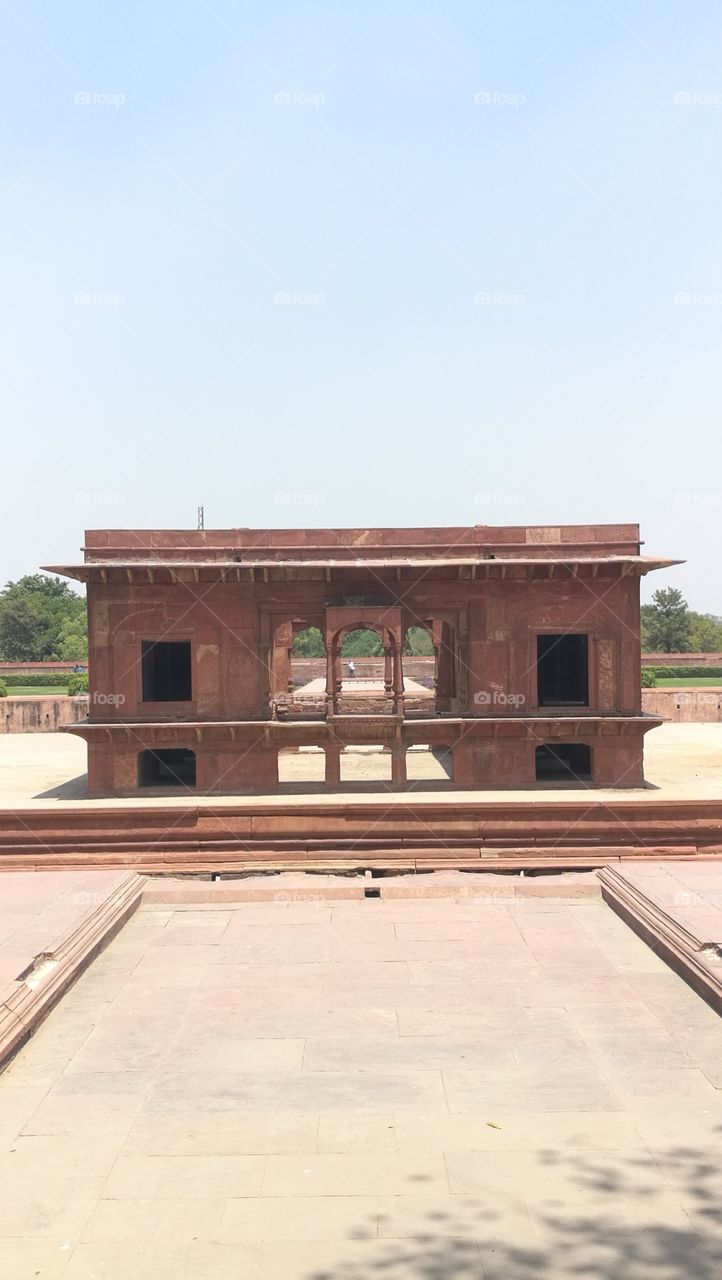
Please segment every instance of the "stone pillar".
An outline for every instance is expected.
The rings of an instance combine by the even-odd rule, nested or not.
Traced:
[[[393,708],[394,712],[403,716],[404,712],[404,688],[401,645],[397,637],[394,644],[393,653]]]
[[[643,748],[644,739],[642,734],[632,736],[603,736],[592,740],[591,747],[592,778],[595,785],[610,787],[640,787],[644,785]]]
[[[136,782],[135,766],[132,761],[120,780],[116,783],[115,745],[91,740],[88,744],[87,753],[88,764],[87,775],[87,797],[112,796],[120,787],[135,788]]]
[[[392,784],[405,784],[407,780],[406,761],[406,748],[404,743],[400,741],[396,741],[391,745]]]
[[[384,694],[389,697],[393,691],[393,656],[391,648],[387,646],[384,649]]]
[[[199,790],[216,792],[220,794],[234,792],[261,792],[278,787],[278,749],[274,747],[263,747],[258,744],[250,746],[239,742],[232,750],[226,747],[217,751],[212,750],[202,755],[197,751],[197,784]]]
[[[289,692],[293,692],[293,679],[291,663],[291,648],[293,640],[293,629],[291,621],[278,625],[274,631],[272,651],[271,692],[271,697],[273,701],[281,697],[285,699]]]
[[[339,743],[334,741],[325,743],[325,783],[329,786],[337,786],[340,782],[340,761],[341,747]]]
[[[445,622],[441,627],[439,644],[436,652],[437,656],[436,667],[436,688],[437,710],[449,711],[451,700],[455,694],[454,681],[455,669],[454,636],[453,629]]]
[[[337,713],[338,709],[338,698],[337,665],[336,658],[333,651],[333,647],[330,642],[327,647],[326,664],[326,699],[327,715],[331,715]]]

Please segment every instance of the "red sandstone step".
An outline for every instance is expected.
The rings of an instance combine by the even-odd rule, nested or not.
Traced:
[[[10,874],[17,870],[60,871],[80,868],[133,866],[137,871],[155,874],[190,874],[200,871],[211,873],[236,873],[263,870],[285,871],[298,870],[360,871],[365,869],[426,871],[448,869],[477,871],[481,873],[535,869],[544,866],[550,869],[591,869],[609,864],[620,865],[623,856],[635,861],[660,861],[659,856],[642,849],[608,850],[591,858],[587,849],[559,851],[555,849],[534,852],[526,848],[506,852],[493,860],[453,853],[431,854],[424,850],[424,856],[400,856],[390,860],[387,853],[361,851],[353,857],[342,851],[335,857],[290,857],[269,851],[229,858],[227,854],[220,853],[201,862],[196,858],[179,859],[174,853],[152,860],[135,854],[106,856],[85,853],[81,856],[65,855],[32,860],[27,855],[2,860],[1,868]],[[673,853],[668,858],[673,861],[677,855]]]
[[[722,805],[718,802],[638,802],[614,805],[598,802],[476,804],[455,800],[417,806],[358,801],[323,806],[306,801],[280,811],[278,804],[234,805],[217,810],[204,803],[187,808],[120,808],[88,809],[80,805],[57,810],[26,810],[22,814],[0,813],[0,867],[135,866],[142,870],[193,869],[266,865],[369,865],[370,859],[390,868],[408,864],[451,866],[481,861],[499,866],[598,865],[623,858],[711,858],[722,855]]]

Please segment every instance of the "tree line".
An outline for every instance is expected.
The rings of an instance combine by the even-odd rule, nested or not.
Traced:
[[[674,653],[691,652],[722,652],[722,618],[711,614],[701,614],[690,609],[680,590],[675,588],[657,589],[652,595],[652,603],[641,606],[641,629],[642,651]]]
[[[383,645],[379,634],[367,628],[361,628],[347,634],[342,642],[341,649],[341,657],[378,657],[383,655]],[[315,627],[309,627],[295,635],[291,652],[294,657],[324,657],[326,652],[323,637],[320,630]],[[433,645],[430,633],[423,626],[413,626],[408,629],[404,642],[403,653],[408,656],[433,656]]]
[[[40,574],[32,574],[8,583],[0,595],[0,658],[17,661],[45,661],[52,660],[87,661],[88,651],[86,601],[60,579]]]

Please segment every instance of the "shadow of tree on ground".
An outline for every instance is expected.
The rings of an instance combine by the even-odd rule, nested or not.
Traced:
[[[536,1153],[542,1170],[536,1186],[526,1184],[508,1192],[508,1204],[498,1189],[453,1197],[424,1213],[414,1234],[394,1230],[393,1211],[362,1223],[333,1266],[304,1272],[304,1280],[484,1280],[650,1280],[719,1280],[722,1275],[722,1163],[718,1159],[720,1129],[711,1133],[710,1150],[690,1146],[620,1152],[600,1150],[570,1153],[560,1150]],[[518,1152],[520,1168],[526,1165],[529,1152]]]

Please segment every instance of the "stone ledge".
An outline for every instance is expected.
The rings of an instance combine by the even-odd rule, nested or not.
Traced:
[[[442,869],[416,875],[414,867],[409,867],[406,874],[388,874],[378,877],[355,874],[292,872],[253,875],[214,882],[172,877],[148,878],[143,891],[143,906],[172,905],[177,908],[249,902],[316,903],[362,900],[371,897],[390,899],[450,898],[463,900],[485,898],[548,898],[561,899],[601,897],[601,885],[595,872],[565,872],[540,876],[499,875],[489,870],[468,874],[456,869]]]
[[[663,909],[661,905],[626,877],[624,867],[616,868],[606,866],[597,872],[602,888],[602,896],[605,902],[680,976],[719,1013],[722,1014],[722,954],[720,950],[721,938],[700,937]],[[719,885],[722,892],[722,871]]]
[[[40,951],[22,973],[0,992],[0,1069],[34,1031],[71,984],[120,929],[140,903],[144,881],[137,873],[131,872],[123,877],[99,902],[91,901],[79,924],[66,937],[56,941],[49,937],[47,949]]]

